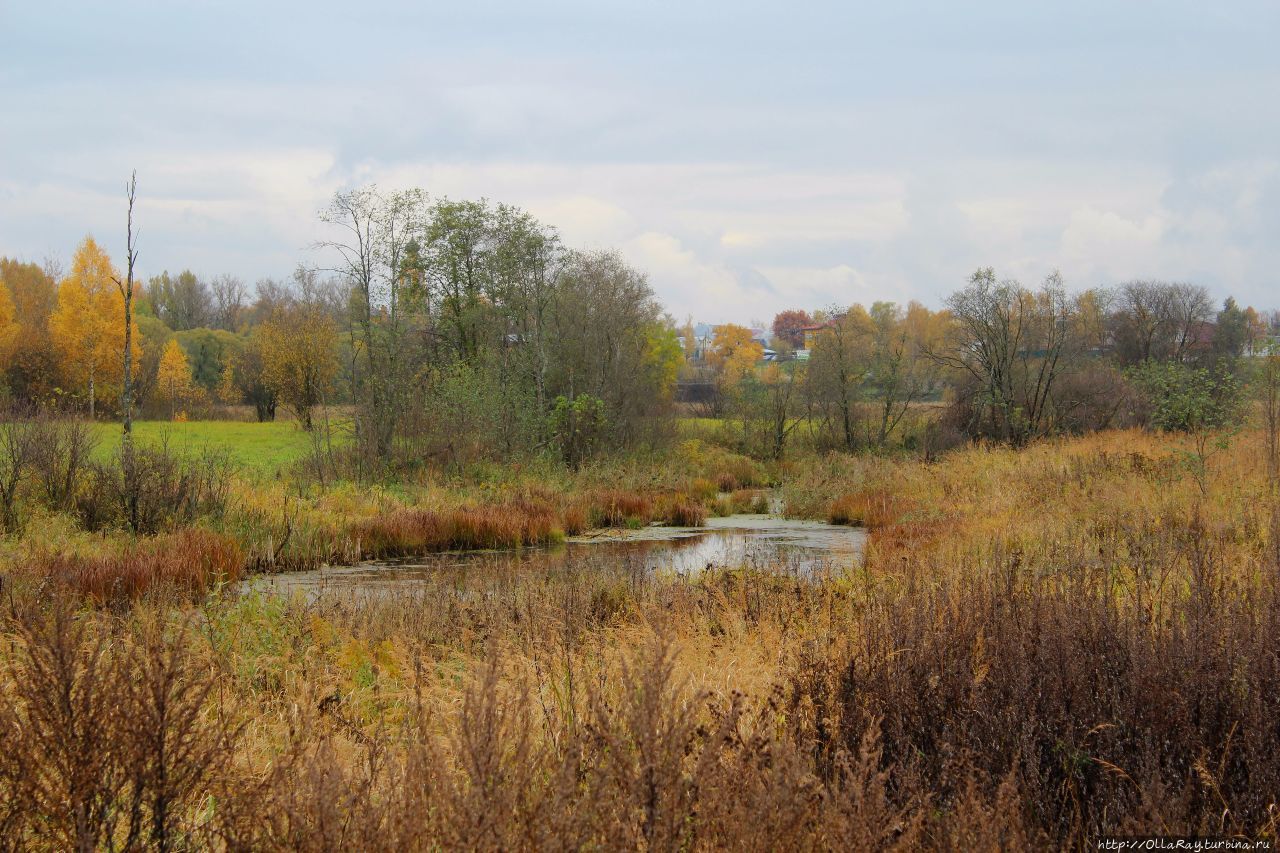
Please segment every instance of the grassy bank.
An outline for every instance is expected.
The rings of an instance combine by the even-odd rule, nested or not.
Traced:
[[[408,479],[383,483],[332,482],[311,477],[297,463],[313,451],[313,438],[288,423],[208,422],[143,422],[135,426],[138,447],[160,454],[151,464],[146,513],[159,533],[197,528],[225,542],[243,560],[239,572],[297,570],[321,565],[436,551],[545,545],[594,528],[639,526],[652,523],[699,525],[706,516],[759,505],[752,492],[771,483],[778,471],[713,444],[690,438],[664,451],[598,460],[575,472],[545,458],[507,465],[483,464],[441,471],[423,471]],[[87,470],[74,493],[54,508],[38,489],[38,477],[27,477],[28,499],[21,503],[18,527],[0,542],[0,568],[53,557],[111,561],[136,550],[135,538],[125,529],[118,483]],[[94,461],[110,464],[118,452],[118,427],[95,426]]]

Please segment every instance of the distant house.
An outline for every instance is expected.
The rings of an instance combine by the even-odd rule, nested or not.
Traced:
[[[1216,332],[1216,323],[1206,321],[1190,324],[1186,332],[1186,346],[1185,350],[1188,355],[1199,355],[1208,353],[1212,351]]]
[[[1262,357],[1270,354],[1273,352],[1280,352],[1280,335],[1263,335],[1249,342],[1246,346],[1244,353],[1246,357]]]
[[[714,346],[715,333],[724,324],[716,324],[698,323],[693,326],[693,350],[690,357],[696,360],[704,359]],[[765,360],[772,360],[767,356],[774,351],[768,349],[768,335],[767,330],[760,328],[751,328],[752,339],[761,345],[766,354]],[[688,344],[682,340],[682,346],[687,348]]]
[[[697,323],[693,329],[693,351],[690,356],[694,359],[701,360],[705,358],[713,343],[715,326],[704,323]]]
[[[813,324],[801,327],[800,330],[804,336],[804,350],[812,350],[817,340],[821,333],[833,327],[836,323],[836,319],[832,319],[821,323]]]

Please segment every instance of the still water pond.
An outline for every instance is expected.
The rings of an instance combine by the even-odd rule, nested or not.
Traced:
[[[860,560],[866,537],[862,529],[766,515],[736,515],[708,519],[704,528],[648,527],[636,530],[608,530],[571,538],[562,546],[521,550],[442,553],[393,562],[372,562],[293,573],[258,576],[248,582],[249,589],[313,596],[328,592],[387,593],[411,591],[458,570],[484,568],[581,569],[607,561],[616,567],[635,572],[659,572],[689,575],[711,568],[750,568],[797,576],[812,576],[847,570]]]

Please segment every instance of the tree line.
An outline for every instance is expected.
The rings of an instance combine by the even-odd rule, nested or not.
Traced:
[[[981,268],[938,309],[887,302],[779,312],[773,321],[768,360],[759,332],[725,323],[705,347],[664,313],[644,274],[614,252],[570,249],[553,227],[512,205],[366,187],[337,193],[319,214],[317,252],[286,281],[264,278],[251,288],[235,276],[160,272],[126,290],[111,257],[92,236],[81,241],[68,267],[0,260],[0,382],[11,403],[81,412],[92,419],[123,414],[122,355],[131,362],[128,407],[152,418],[204,417],[228,407],[245,407],[259,420],[272,420],[283,407],[304,429],[345,430],[351,441],[324,441],[323,464],[359,475],[396,467],[551,452],[575,466],[599,451],[669,437],[673,392],[679,377],[715,386],[710,413],[735,421],[744,451],[776,458],[799,433],[821,448],[946,445],[977,438],[1019,444],[1044,435],[1143,423],[1172,429],[1222,418],[1239,394],[1244,356],[1264,352],[1280,326],[1280,318],[1226,300],[1219,308],[1202,286],[1148,280],[1072,293],[1055,273],[1033,288]]]
[[[235,276],[204,278],[189,270],[155,275],[135,287],[127,325],[118,271],[99,241],[86,236],[67,269],[6,260],[0,266],[0,340],[4,394],[17,403],[81,411],[91,419],[119,415],[125,330],[131,336],[133,402],[146,417],[208,416],[216,407],[249,406],[258,420],[271,420],[282,406],[307,430],[314,428],[316,414],[341,404],[352,436],[350,463],[364,467],[442,458],[457,460],[485,454],[553,450],[575,464],[595,449],[644,439],[655,414],[668,410],[681,355],[677,334],[643,275],[614,252],[567,248],[554,228],[511,205],[430,197],[420,190],[385,193],[370,187],[337,194],[319,216],[323,233],[312,263],[298,267],[290,280],[260,279],[252,291]]]
[[[914,302],[904,307],[890,302],[779,312],[772,326],[772,361],[766,362],[764,345],[748,328],[731,324],[716,327],[710,347],[684,367],[684,378],[715,383],[717,394],[708,409],[737,422],[743,448],[759,455],[780,456],[794,433],[806,435],[816,446],[849,450],[930,443],[935,449],[974,439],[1019,444],[1047,435],[1140,425],[1183,430],[1225,426],[1240,414],[1245,383],[1262,376],[1275,358],[1280,312],[1264,313],[1228,298],[1217,307],[1204,286],[1143,280],[1071,293],[1056,272],[1034,288],[981,268],[936,311]],[[683,334],[692,341],[691,323]]]

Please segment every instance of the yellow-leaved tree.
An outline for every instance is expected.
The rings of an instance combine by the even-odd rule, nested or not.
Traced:
[[[162,399],[168,404],[171,419],[194,399],[195,389],[188,360],[181,346],[176,339],[170,339],[163,352],[159,363],[157,375],[157,390]]]
[[[90,419],[95,418],[97,398],[114,399],[119,396],[123,376],[124,326],[124,297],[115,279],[120,278],[105,251],[89,236],[77,248],[70,273],[59,285],[56,307],[49,320],[49,331],[66,376],[86,397]],[[134,322],[132,345],[134,360],[140,359],[139,335]]]
[[[263,378],[266,384],[293,413],[304,430],[311,431],[313,424],[313,409],[323,404],[337,371],[337,335],[334,323],[317,299],[305,291],[300,298],[293,299],[261,324],[257,330],[263,366]]]
[[[707,355],[707,362],[719,372],[724,387],[732,387],[750,373],[763,356],[763,346],[754,339],[750,329],[734,324],[725,324],[715,327],[711,351]]]
[[[644,366],[658,398],[664,401],[670,401],[674,393],[680,368],[684,361],[684,357],[677,331],[668,324],[654,323],[645,328],[645,337]]]
[[[16,320],[14,303],[8,288],[4,283],[0,280],[0,366],[7,367],[11,358],[20,333],[20,327]]]

